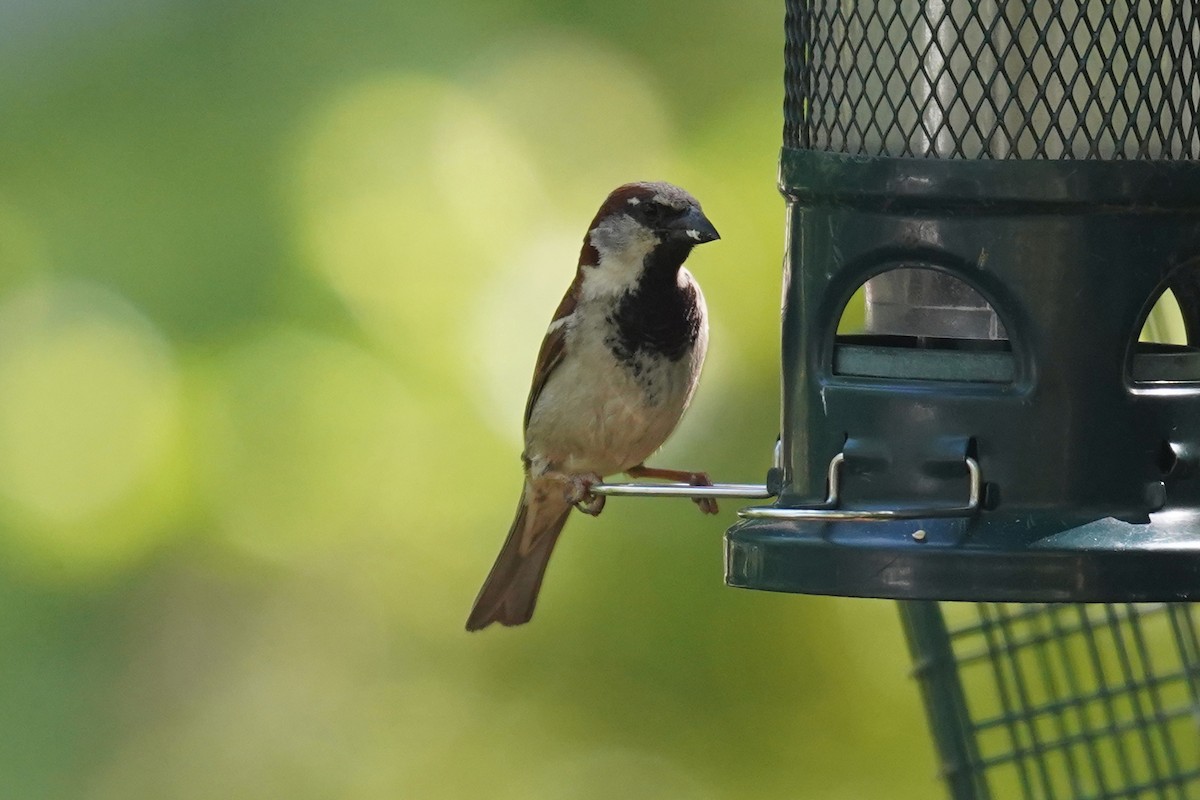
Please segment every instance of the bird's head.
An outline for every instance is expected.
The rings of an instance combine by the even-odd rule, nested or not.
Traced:
[[[720,239],[715,228],[702,211],[699,203],[691,194],[676,186],[663,182],[625,184],[614,190],[604,202],[592,223],[585,240],[579,264],[624,273],[640,273],[644,266],[653,266],[658,269],[677,270],[695,245]]]

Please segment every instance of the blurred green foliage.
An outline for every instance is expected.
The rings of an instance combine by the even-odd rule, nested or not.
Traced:
[[[530,627],[466,635],[463,619],[502,539],[518,495],[521,408],[543,326],[571,276],[585,224],[608,189],[625,180],[671,179],[698,195],[725,238],[691,259],[713,313],[711,361],[693,410],[657,461],[737,480],[762,480],[778,427],[777,339],[784,206],[774,189],[781,102],[781,4],[449,0],[443,3],[106,0],[40,3],[0,2],[0,476],[0,796],[16,798],[799,798],[932,797],[941,791],[892,604],[740,592],[722,587],[721,536],[733,513],[703,519],[687,502],[613,501],[601,519],[573,519],[554,559],[537,617]]]

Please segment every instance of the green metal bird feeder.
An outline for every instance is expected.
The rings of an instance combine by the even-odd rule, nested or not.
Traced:
[[[783,317],[783,422],[773,505],[748,508],[726,537],[726,582],[753,589],[898,599],[947,782],[955,798],[1200,798],[1200,640],[1189,601],[1200,599],[1200,23],[1195,3],[1160,0],[899,0],[895,1],[787,0],[785,128],[779,176],[789,215]],[[1165,293],[1178,302],[1187,344],[1148,344],[1138,340],[1150,311]],[[865,292],[865,332],[838,332],[844,310],[859,290]]]

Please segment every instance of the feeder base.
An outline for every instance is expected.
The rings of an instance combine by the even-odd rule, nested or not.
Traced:
[[[725,537],[726,585],[760,590],[875,598],[1002,602],[1135,602],[1200,600],[1200,510],[1179,510],[1157,513],[1137,522],[1111,518],[1071,519],[1045,512],[1006,515],[990,512],[981,517],[882,522],[812,522],[744,520],[733,526]]]

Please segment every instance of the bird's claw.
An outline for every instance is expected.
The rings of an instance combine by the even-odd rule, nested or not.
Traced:
[[[570,477],[567,495],[567,500],[583,513],[593,516],[599,515],[605,506],[606,499],[604,495],[594,494],[591,490],[592,486],[601,481],[601,477],[597,475],[576,475]]]
[[[579,511],[592,516],[598,516],[605,506],[606,498],[604,495],[598,495],[588,492],[583,498],[574,504]]]
[[[707,473],[648,467],[643,463],[626,470],[627,474],[635,478],[654,478],[686,483],[694,487],[712,486],[713,484]],[[692,497],[693,501],[704,514],[718,514],[718,506],[715,498],[707,497]]]
[[[707,497],[696,497],[692,500],[698,507],[701,512],[705,514],[717,514],[719,510],[717,502],[715,498]],[[694,486],[713,486],[712,481],[706,473],[700,472],[690,474],[689,483]]]

